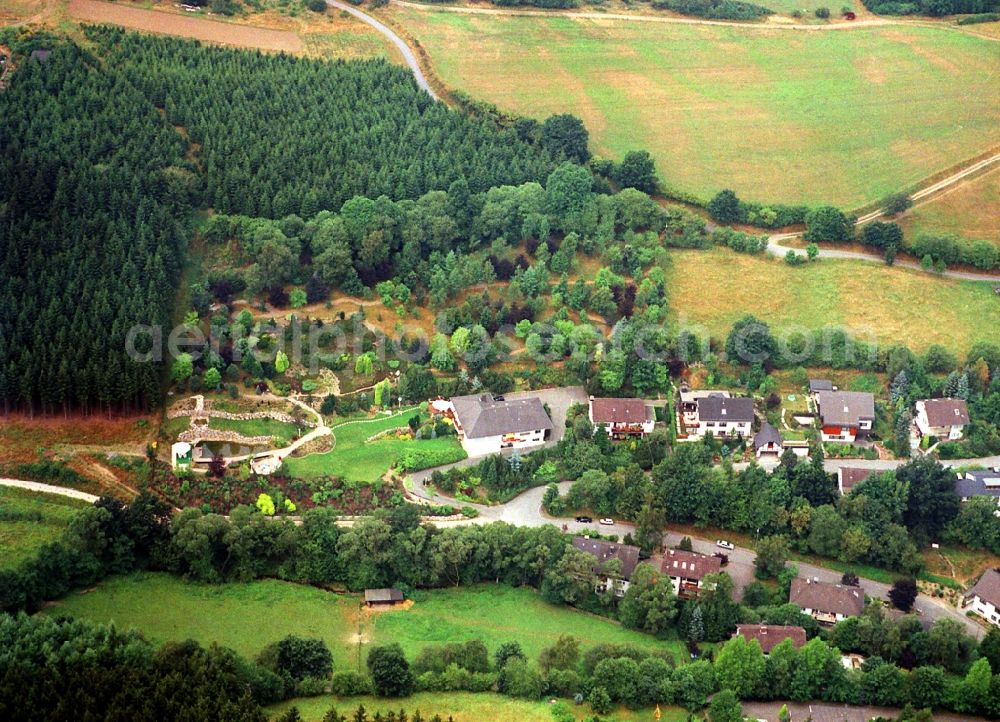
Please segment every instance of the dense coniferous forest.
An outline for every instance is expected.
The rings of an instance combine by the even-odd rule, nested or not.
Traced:
[[[131,408],[147,405],[159,396],[159,366],[129,362],[124,352],[126,332],[134,324],[166,323],[181,265],[184,242],[178,218],[189,209],[186,200],[168,191],[190,173],[183,168],[184,140],[164,122],[139,89],[105,67],[97,58],[69,44],[60,44],[45,61],[24,58],[0,98],[0,178],[0,278],[0,396],[6,405],[50,412],[69,407],[93,410],[99,405]]]
[[[322,62],[309,59],[207,47],[167,37],[149,38],[102,26],[88,31],[111,66],[116,67],[158,107],[163,107],[172,125],[183,127],[199,148],[198,155],[205,174],[205,204],[220,212],[279,218],[294,212],[308,218],[320,209],[336,209],[353,196],[415,198],[431,189],[445,189],[458,177],[466,177],[474,193],[494,186],[543,179],[555,165],[549,156],[518,137],[515,129],[499,130],[491,120],[471,118],[435,101],[417,87],[410,72],[381,60]]]
[[[461,179],[472,191],[544,178],[560,160],[542,148],[538,128],[500,129],[493,120],[451,111],[418,89],[409,73],[382,61],[328,62],[199,46],[196,42],[138,35],[107,27],[89,27],[87,50],[63,40],[21,37],[12,40],[18,66],[0,97],[0,177],[0,274],[6,281],[0,290],[0,393],[5,409],[20,408],[32,412],[146,408],[158,399],[162,365],[129,361],[125,353],[127,332],[137,324],[167,325],[186,250],[186,222],[193,207],[268,217],[335,209],[354,196],[413,198]],[[28,57],[38,47],[54,50],[46,59]]]

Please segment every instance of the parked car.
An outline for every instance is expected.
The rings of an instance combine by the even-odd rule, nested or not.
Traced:
[[[717,540],[716,545],[718,547],[730,551],[734,551],[735,547],[731,542],[724,540]]]
[[[502,395],[494,395],[493,397],[493,401],[496,402],[504,402],[506,398]]]
[[[603,518],[598,522],[602,525],[614,525],[614,520],[610,518]]]
[[[575,518],[576,522],[583,523],[592,523],[593,519],[588,516],[577,516]]]

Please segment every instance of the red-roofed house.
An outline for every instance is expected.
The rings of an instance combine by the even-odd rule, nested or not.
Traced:
[[[596,398],[591,395],[589,405],[589,420],[596,426],[603,426],[610,437],[643,436],[653,431],[655,421],[655,414],[652,406],[645,403],[642,399],[630,398]]]
[[[704,580],[706,576],[720,572],[721,568],[721,561],[719,557],[711,556],[675,549],[670,549],[665,553],[661,567],[661,571],[672,579],[675,594],[688,597],[697,595],[701,589],[709,588]]]

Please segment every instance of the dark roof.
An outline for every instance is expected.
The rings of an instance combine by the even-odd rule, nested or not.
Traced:
[[[809,379],[809,388],[810,392],[829,391],[833,391],[833,385],[831,381],[824,379]]]
[[[721,558],[682,550],[670,549],[665,553],[661,567],[661,571],[669,576],[699,581],[706,575],[717,573],[721,570]]]
[[[839,467],[838,472],[838,476],[843,495],[850,493],[853,487],[865,480],[874,473],[875,469],[852,467]]]
[[[572,540],[573,547],[594,556],[600,565],[618,558],[622,563],[622,574],[625,579],[630,579],[639,561],[640,549],[635,546],[600,540],[592,539],[582,536],[577,536]]]
[[[864,608],[864,591],[859,587],[847,586],[818,581],[811,579],[796,578],[792,580],[789,601],[804,609],[833,614],[841,614],[845,616],[856,616],[861,614]]]
[[[404,600],[404,595],[400,590],[393,588],[383,588],[379,589],[365,589],[365,599],[366,603],[380,603],[399,602]]]
[[[969,424],[970,420],[968,409],[965,400],[953,398],[924,399],[923,404],[929,425],[933,427],[942,427],[959,425],[963,426]]]
[[[726,398],[718,396],[710,396],[698,400],[698,415],[699,421],[724,421],[737,423],[746,422],[752,422],[754,415],[754,404],[751,398],[744,397]]]
[[[630,398],[591,398],[590,403],[592,419],[596,423],[625,423],[640,424],[652,419],[652,407],[648,407],[642,399]]]
[[[765,421],[761,427],[760,431],[754,436],[754,446],[755,450],[765,446],[770,443],[781,445],[781,438],[780,434],[775,427]]]
[[[552,423],[539,398],[535,397],[513,400],[496,401],[488,394],[455,397],[451,399],[456,416],[465,436],[469,438],[481,438],[513,433],[552,429]]]
[[[821,420],[824,425],[850,426],[856,424],[863,419],[874,419],[875,415],[874,406],[874,396],[868,392],[820,391],[817,399]]]
[[[968,498],[978,496],[1000,497],[1000,472],[988,470],[979,470],[975,471],[968,471],[963,475],[958,476],[955,486],[955,493],[962,498]]]
[[[795,648],[801,648],[806,643],[806,632],[802,627],[794,626],[758,624],[738,624],[735,635],[750,640],[757,639],[764,653],[769,654],[773,648],[786,639],[791,639]]]
[[[966,596],[969,597],[977,596],[982,600],[1000,608],[1000,572],[995,569],[988,569],[982,576],[976,584],[967,592]]]

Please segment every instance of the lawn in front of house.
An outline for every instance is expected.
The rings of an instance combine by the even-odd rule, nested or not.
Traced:
[[[378,433],[407,426],[407,420],[417,412],[417,407],[411,407],[389,416],[377,416],[370,419],[352,420],[332,427],[336,441],[332,451],[295,458],[289,458],[284,462],[291,476],[308,479],[326,475],[340,477],[347,480],[371,482],[381,478],[406,449],[413,448],[450,455],[451,460],[463,459],[464,453],[456,435],[450,435],[425,440],[401,439],[392,436],[369,442],[367,440]]]
[[[734,322],[748,313],[769,324],[778,335],[796,330],[841,327],[858,340],[886,345],[901,344],[920,354],[932,344],[941,344],[962,357],[976,340],[1000,342],[1000,301],[989,283],[956,280],[914,270],[852,260],[824,259],[795,268],[774,257],[743,254],[717,247],[708,251],[670,251],[671,265],[668,275],[671,312],[680,327],[725,340]]]
[[[56,495],[29,491],[13,487],[0,486],[0,569],[13,569],[26,559],[34,555],[42,545],[59,539],[69,526],[71,519],[90,504],[84,501]]]
[[[232,431],[248,437],[261,436],[272,436],[272,447],[279,448],[285,447],[292,443],[293,439],[308,433],[312,427],[293,424],[268,418],[243,420],[236,420],[212,417],[209,421],[209,428],[227,431]]]

